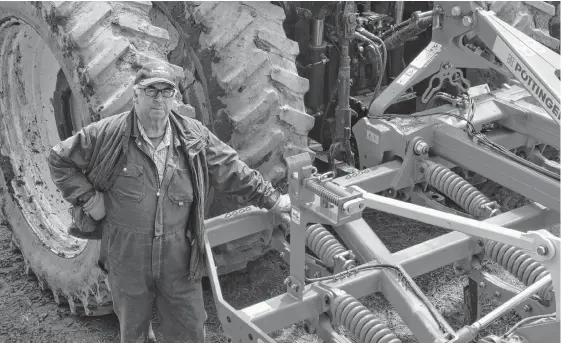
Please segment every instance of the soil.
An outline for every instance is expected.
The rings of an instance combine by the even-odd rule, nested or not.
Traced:
[[[19,252],[11,250],[10,241],[11,233],[7,227],[0,226],[0,343],[17,342],[59,342],[85,342],[108,343],[119,342],[119,329],[117,317],[113,314],[101,317],[79,317],[71,315],[68,306],[59,306],[55,303],[51,292],[41,290],[34,276],[26,275],[22,256]],[[276,253],[270,251],[260,259],[249,263],[247,268],[221,277],[221,284],[225,299],[237,310],[285,292],[282,280],[288,275],[288,267]],[[456,331],[462,326],[463,318],[462,310],[463,306],[462,290],[467,281],[465,277],[455,275],[451,266],[446,266],[414,279],[422,290]],[[444,230],[386,214],[369,211],[362,215],[392,252],[443,234]],[[390,327],[404,343],[418,342],[386,300],[380,294],[362,298],[361,302]],[[227,338],[223,335],[215,310],[210,289],[205,291],[205,305],[208,316],[207,328],[207,342],[227,342]],[[306,334],[302,324],[297,324],[270,334],[279,342],[321,342],[317,336]],[[513,312],[509,312],[484,332],[497,334],[503,333],[521,318]],[[499,304],[495,301],[484,297],[482,314],[487,313]],[[154,326],[158,338],[159,323],[155,316]],[[559,226],[552,231],[559,236]],[[345,334],[345,329],[337,328],[340,333]]]

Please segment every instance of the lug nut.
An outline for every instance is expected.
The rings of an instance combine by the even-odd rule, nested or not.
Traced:
[[[523,309],[525,312],[529,312],[532,311],[532,307],[531,306],[527,304],[527,305],[524,306]]]
[[[494,294],[494,295],[496,298],[500,298],[501,296],[501,292],[500,291],[496,291]]]
[[[540,245],[537,249],[537,254],[541,256],[546,256],[548,252],[548,250],[546,246],[542,245]]]
[[[460,17],[461,15],[461,10],[459,6],[455,6],[451,9],[451,13],[452,17]]]
[[[467,27],[469,27],[473,24],[473,20],[471,16],[464,16],[462,20],[463,25]]]

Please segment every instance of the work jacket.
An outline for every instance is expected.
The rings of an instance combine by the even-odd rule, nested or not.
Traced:
[[[193,241],[189,262],[190,278],[201,278],[204,258],[204,215],[205,203],[211,186],[219,191],[235,195],[244,203],[252,204],[261,208],[270,209],[276,202],[280,195],[269,182],[264,180],[260,173],[248,167],[238,156],[236,151],[221,141],[203,125],[199,121],[182,116],[172,111],[170,117],[173,133],[180,143],[179,151],[188,162],[194,197],[189,216],[185,225],[185,234],[191,236]],[[136,116],[133,110],[123,113],[112,116],[86,126],[73,136],[61,142],[51,149],[48,160],[54,182],[61,192],[64,199],[74,205],[78,204],[79,197],[92,189],[103,191],[104,182],[115,177],[115,174],[127,161],[117,162],[115,151],[120,141],[127,147],[136,127]],[[123,213],[123,216],[133,216],[135,213]]]

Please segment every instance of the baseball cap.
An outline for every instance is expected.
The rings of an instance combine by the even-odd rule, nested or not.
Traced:
[[[143,86],[147,86],[156,83],[161,82],[166,83],[171,85],[175,88],[177,88],[175,81],[175,74],[173,70],[170,66],[165,63],[159,62],[150,62],[143,65],[141,69],[137,72],[136,77],[134,83]]]

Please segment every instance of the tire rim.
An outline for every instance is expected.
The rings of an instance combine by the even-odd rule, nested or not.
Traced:
[[[72,237],[65,232],[72,221],[69,212],[70,204],[64,200],[51,179],[48,165],[46,161],[50,148],[70,134],[73,128],[81,128],[81,121],[70,115],[78,107],[75,98],[70,91],[66,79],[56,58],[46,43],[32,27],[19,19],[11,18],[0,24],[0,92],[0,111],[2,115],[5,149],[2,153],[2,168],[14,199],[19,205],[26,220],[36,235],[47,248],[61,257],[72,258],[80,254],[86,246],[87,241]],[[63,125],[68,118],[77,125]]]

